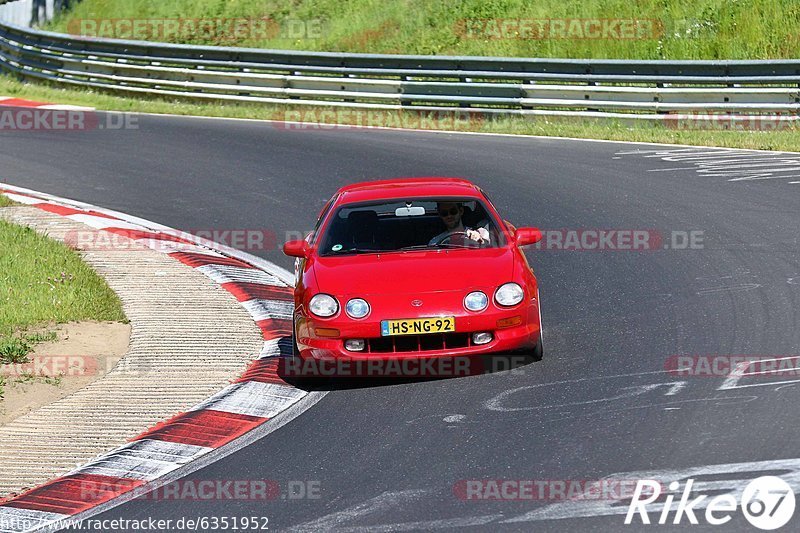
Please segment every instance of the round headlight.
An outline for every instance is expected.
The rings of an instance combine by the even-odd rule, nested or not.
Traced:
[[[365,317],[370,311],[370,307],[368,303],[363,299],[359,298],[355,298],[348,301],[346,305],[346,311],[349,316],[353,318],[358,319]]]
[[[311,298],[309,305],[309,308],[312,313],[320,317],[330,317],[337,313],[339,305],[335,298],[326,294],[318,294]]]
[[[465,308],[471,311],[480,311],[486,308],[488,304],[488,298],[485,293],[479,291],[475,291],[470,293],[466,296],[464,300],[464,304]]]
[[[495,294],[495,300],[499,305],[507,307],[513,306],[519,304],[522,300],[524,296],[524,293],[522,289],[518,284],[511,282],[512,283],[507,283],[499,287]]]

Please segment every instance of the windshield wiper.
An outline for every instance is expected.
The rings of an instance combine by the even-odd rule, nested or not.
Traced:
[[[397,249],[398,251],[402,251],[415,250],[431,248],[434,249],[438,247],[437,245],[421,244],[423,245],[414,245],[402,247]]]
[[[348,253],[357,253],[355,254],[364,253],[381,253],[386,250],[375,249],[363,248],[349,248],[351,249],[342,250],[333,253],[336,255],[342,255]]]
[[[478,247],[461,244],[443,243],[436,244],[415,245],[403,247],[399,248],[398,251],[404,251],[417,250],[428,249],[451,248],[476,248]]]
[[[463,244],[445,243],[441,243],[436,246],[451,248],[464,248],[477,249],[482,247],[480,246],[471,245]],[[476,245],[480,243],[475,242]]]

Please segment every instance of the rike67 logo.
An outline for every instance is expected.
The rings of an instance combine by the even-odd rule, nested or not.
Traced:
[[[675,525],[689,523],[695,525],[700,523],[699,518],[703,518],[708,525],[723,525],[730,521],[739,508],[747,521],[753,526],[762,530],[775,530],[787,524],[794,514],[795,506],[795,495],[790,485],[781,478],[773,476],[764,476],[753,480],[746,486],[739,501],[731,494],[723,494],[707,500],[708,496],[703,494],[692,498],[693,479],[688,479],[677,502],[673,502],[681,486],[677,480],[669,484],[669,493],[662,497],[662,485],[654,480],[638,480],[624,523],[628,526],[638,520],[643,524],[657,523],[663,525],[669,523]]]

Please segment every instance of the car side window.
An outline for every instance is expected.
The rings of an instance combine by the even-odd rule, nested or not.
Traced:
[[[491,223],[491,232],[493,239],[493,244],[498,244],[501,246],[505,246],[505,239],[502,230],[498,227]],[[486,201],[492,208],[496,210],[494,204],[491,199],[486,192],[481,189],[479,189],[481,193],[484,197]],[[483,206],[481,206],[481,210],[486,220],[491,220],[490,216]],[[505,224],[505,221],[501,219],[499,222],[501,224]]]
[[[328,213],[333,205],[338,195],[334,195],[327,203],[323,208],[319,216],[311,236],[310,243],[315,244],[318,238],[319,234],[319,229],[322,222],[326,217]]]

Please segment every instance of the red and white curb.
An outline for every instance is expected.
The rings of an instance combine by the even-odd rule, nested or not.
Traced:
[[[237,250],[135,217],[13,186],[0,183],[0,191],[12,200],[83,223],[93,228],[130,238],[198,270],[235,296],[261,330],[265,341],[260,355],[237,381],[189,410],[148,430],[128,443],[60,477],[0,504],[0,532],[21,532],[59,529],[71,521],[91,516],[188,474],[237,450],[279,428],[319,401],[326,393],[304,391],[285,382],[278,374],[279,357],[292,357],[291,324],[293,275],[276,265]]]
[[[0,96],[0,106],[5,107],[32,108],[38,109],[55,110],[93,111],[96,108],[90,107],[61,104],[54,104],[17,98],[16,97]]]

